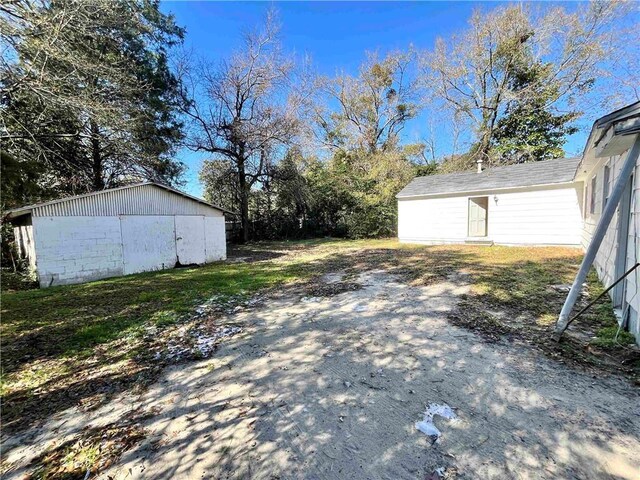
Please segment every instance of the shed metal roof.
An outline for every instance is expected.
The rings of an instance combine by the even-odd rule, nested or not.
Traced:
[[[574,181],[576,170],[581,158],[563,158],[487,169],[480,173],[474,172],[465,172],[433,175],[414,178],[410,183],[397,194],[397,198],[450,194],[523,187],[570,183]]]
[[[177,214],[181,212],[185,214],[203,214],[208,209],[213,209],[227,213],[233,213],[198,198],[165,185],[153,182],[144,182],[135,184],[78,195],[26,206],[10,210],[4,213],[10,218],[14,218],[29,214],[36,216],[81,216],[133,214]]]

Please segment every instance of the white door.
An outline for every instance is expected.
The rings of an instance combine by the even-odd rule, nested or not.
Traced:
[[[208,216],[204,218],[205,224],[205,244],[206,262],[211,262],[226,259],[226,242],[225,219],[223,216],[217,217],[210,217]]]
[[[468,229],[468,235],[471,237],[483,237],[487,235],[487,217],[488,197],[469,198]]]
[[[200,264],[204,264],[206,259],[205,250],[205,239],[204,216],[175,216],[175,239],[178,263],[182,265]]]
[[[128,274],[172,268],[176,265],[176,254],[174,220],[172,216],[162,216],[124,215],[120,217],[124,267],[124,274]]]

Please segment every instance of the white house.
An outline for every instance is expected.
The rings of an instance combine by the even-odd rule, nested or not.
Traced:
[[[588,252],[599,224],[606,229],[601,243],[597,247],[593,264],[604,285],[608,287],[636,265],[640,258],[640,101],[596,120],[593,126],[575,178],[583,183],[584,207],[583,211],[584,223],[581,245]],[[612,289],[611,296],[615,311],[621,323],[632,333],[640,345],[640,268],[636,268]],[[621,197],[610,221],[603,224],[603,212],[618,182],[622,190]]]
[[[170,268],[180,265],[201,264],[226,258],[225,211],[204,201],[160,184],[142,183],[28,206],[9,211],[8,216],[14,226],[16,241],[21,256],[28,259],[31,267],[36,273],[41,287],[84,282],[109,277]]]
[[[522,245],[573,245],[582,247],[586,251],[584,273],[591,267],[589,249],[593,250],[592,261],[605,287],[611,286],[639,262],[640,252],[640,101],[600,118],[595,122],[581,158],[552,160],[490,169],[476,173],[467,172],[414,178],[398,195],[398,235],[401,242],[436,244],[463,243]],[[616,285],[610,292],[619,322],[631,331],[640,344],[640,268],[636,268]],[[617,185],[622,193],[612,217],[608,219],[602,213]],[[578,273],[575,290],[580,290],[582,282]]]
[[[477,173],[467,172],[417,177],[398,193],[398,235],[401,242],[433,244],[452,243],[470,243],[520,245],[579,245],[582,237],[582,182],[576,180],[575,175],[580,158],[560,159],[488,169]]]

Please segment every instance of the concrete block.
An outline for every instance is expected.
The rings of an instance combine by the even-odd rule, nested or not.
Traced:
[[[34,227],[35,248],[38,261],[38,272],[42,286],[48,286],[53,278],[53,285],[77,283],[130,273],[171,268],[175,265],[177,248],[175,232],[177,217],[161,216],[125,215],[118,217],[34,217]],[[216,217],[196,216],[180,216],[182,251],[186,258],[198,263],[226,258],[226,245],[224,219],[221,215]],[[195,222],[202,227],[196,229],[186,228]]]

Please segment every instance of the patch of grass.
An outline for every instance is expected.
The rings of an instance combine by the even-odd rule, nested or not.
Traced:
[[[633,345],[635,342],[635,337],[630,333],[625,331],[619,330],[617,326],[601,328],[597,333],[596,337],[591,342],[590,344],[609,349],[627,345]]]
[[[180,318],[178,314],[174,311],[170,310],[162,310],[156,312],[151,315],[150,319],[153,324],[158,327],[164,327],[176,324]]]
[[[294,284],[303,284],[325,295],[356,287],[341,284],[326,288],[311,280],[324,273],[341,271],[351,280],[362,270],[383,269],[402,276],[413,284],[429,284],[460,272],[468,274],[474,288],[456,313],[463,325],[489,332],[492,336],[517,335],[541,344],[547,341],[565,295],[549,287],[556,284],[570,283],[578,268],[582,254],[578,249],[460,246],[425,246],[400,244],[394,239],[348,241],[331,239],[317,239],[297,242],[267,242],[235,247],[229,253],[236,259],[200,267],[151,272],[78,285],[12,292],[3,291],[1,336],[3,340],[2,367],[3,420],[5,429],[21,428],[33,421],[76,403],[89,404],[103,400],[123,389],[143,386],[154,379],[160,368],[149,355],[149,336],[159,338],[161,330],[174,328],[202,302],[213,297],[230,306],[261,290]],[[611,326],[611,311],[604,305],[595,309],[576,325],[602,328]],[[590,277],[590,298],[597,294],[597,278]],[[149,328],[155,328],[153,336],[147,334]]]
[[[1,279],[2,291],[14,291],[34,289],[38,288],[38,284],[34,275],[28,272],[15,272],[8,268],[3,268],[1,271]]]
[[[575,322],[582,322],[591,325],[594,329],[603,326],[617,326],[617,320],[613,312],[613,305],[609,296],[605,295],[594,305],[589,308],[582,316],[575,320]],[[591,301],[601,295],[604,290],[604,287],[598,278],[596,271],[593,268],[588,275],[586,283],[586,295],[583,299],[583,305]],[[574,309],[577,313],[578,308]]]
[[[539,326],[544,327],[550,327],[555,325],[558,316],[551,313],[546,313],[539,316],[536,320],[536,322]]]
[[[7,374],[15,369],[17,360],[27,354],[30,358],[54,355],[69,356],[87,348],[114,340],[148,320],[152,320],[157,324],[173,324],[179,316],[192,310],[196,302],[214,293],[231,296],[242,293],[246,294],[296,278],[303,273],[286,266],[220,263],[199,268],[170,270],[124,277],[87,284],[28,291],[4,293],[2,311],[3,316],[2,335],[6,343],[4,369]]]
[[[583,328],[588,328],[596,332],[594,337],[590,340],[589,344],[604,350],[609,354],[618,354],[622,363],[635,364],[636,373],[640,371],[640,363],[629,357],[634,355],[633,351],[624,347],[635,344],[635,337],[628,332],[619,329],[618,321],[613,312],[613,305],[609,296],[605,295],[601,299],[574,322],[579,324]],[[593,269],[588,275],[586,285],[587,297],[582,301],[585,303],[594,299],[605,290],[596,273]],[[640,355],[634,354],[640,361]]]
[[[312,242],[313,246],[322,246],[318,252],[304,245],[294,244],[292,249],[300,252],[287,258],[256,262],[222,262],[199,267],[150,272],[78,285],[54,287],[39,290],[3,291],[0,332],[3,341],[1,374],[3,402],[2,417],[5,429],[19,428],[43,415],[47,415],[78,402],[91,402],[104,398],[132,385],[143,385],[158,369],[146,358],[149,352],[144,329],[150,325],[162,329],[170,327],[192,312],[199,303],[215,295],[222,303],[226,297],[230,304],[246,298],[259,290],[309,278],[322,268],[322,260],[333,252],[331,240]]]
[[[640,366],[637,351],[623,347],[635,342],[633,335],[622,331],[617,341],[612,340],[617,330],[617,323],[609,296],[605,295],[602,299],[574,321],[559,345],[552,340],[552,333],[558,316],[566,297],[566,290],[554,288],[559,285],[570,285],[579,267],[582,255],[579,250],[564,248],[524,248],[490,247],[478,250],[477,254],[468,259],[464,269],[469,272],[473,283],[472,292],[451,316],[454,323],[476,330],[493,339],[505,335],[537,346],[554,358],[560,357],[572,362],[622,373],[637,381],[640,377]],[[603,292],[604,288],[593,269],[588,276],[584,295],[574,308],[574,314]]]

